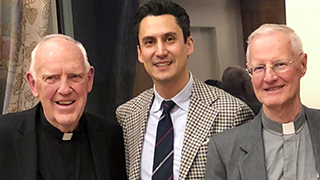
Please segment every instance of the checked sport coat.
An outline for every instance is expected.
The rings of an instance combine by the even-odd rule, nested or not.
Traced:
[[[240,100],[220,89],[207,85],[193,77],[194,79],[188,112],[185,136],[183,142],[182,155],[180,163],[179,179],[204,179],[206,161],[208,144],[210,137],[215,134],[242,124],[254,118],[254,114],[248,106]],[[141,179],[140,175],[141,157],[142,147],[146,130],[148,115],[154,96],[154,92],[152,88],[143,92],[138,96],[119,106],[116,111],[117,119],[123,130],[125,147],[126,167],[128,177],[130,180]]]

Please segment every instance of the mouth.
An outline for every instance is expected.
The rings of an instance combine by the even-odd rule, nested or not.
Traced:
[[[160,62],[153,64],[157,67],[161,67],[170,66],[172,63],[172,61],[168,62]]]
[[[56,104],[65,106],[73,104],[75,101],[57,101]]]
[[[278,90],[284,87],[284,85],[280,86],[270,88],[266,88],[265,91],[273,91]]]

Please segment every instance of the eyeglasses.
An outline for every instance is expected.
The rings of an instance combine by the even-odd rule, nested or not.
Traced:
[[[254,76],[256,77],[264,75],[267,67],[271,67],[274,72],[277,73],[281,73],[286,71],[290,69],[290,65],[295,61],[293,60],[281,60],[274,62],[272,65],[268,66],[261,64],[251,67],[246,69],[248,73],[250,76]]]

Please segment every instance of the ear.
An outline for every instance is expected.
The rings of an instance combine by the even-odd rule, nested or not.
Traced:
[[[303,56],[301,58],[301,77],[302,77],[306,74],[307,66],[307,54],[305,53],[304,53],[299,56]]]
[[[250,63],[246,62],[246,70],[248,74],[247,68],[249,68],[249,64]],[[250,75],[249,74],[250,78],[251,83],[252,81],[252,79]]]
[[[90,66],[90,68],[88,72],[88,78],[87,91],[88,93],[91,92],[93,86],[94,76],[94,67],[92,66]]]
[[[28,72],[30,71],[26,72],[26,78],[31,91],[34,97],[38,98],[39,96],[39,94],[36,88],[35,83],[36,83],[34,78],[30,72]]]
[[[187,42],[186,43],[188,47],[187,55],[189,56],[193,53],[194,49],[194,41],[192,37],[190,35],[187,39]]]
[[[143,64],[143,60],[141,56],[141,49],[139,45],[137,45],[137,51],[138,57],[138,61]]]

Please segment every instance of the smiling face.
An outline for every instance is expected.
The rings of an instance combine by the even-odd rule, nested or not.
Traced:
[[[188,82],[189,78],[189,74],[188,70],[187,65],[188,56],[192,54],[193,50],[193,39],[190,37],[187,38],[187,42],[185,44],[184,41],[183,34],[181,29],[172,15],[161,15],[159,16],[148,16],[142,19],[141,23],[138,37],[140,46],[137,47],[138,53],[138,57],[139,61],[143,64],[146,70],[153,80],[155,87],[163,85],[170,85],[178,84],[184,86]]]
[[[94,70],[91,66],[88,73],[86,70],[83,55],[76,44],[63,38],[54,38],[45,42],[39,46],[35,55],[35,70],[36,76],[34,76],[29,72],[26,74],[29,86],[34,96],[40,99],[46,119],[54,126],[64,132],[72,132],[77,126],[85,106],[87,98],[87,94],[91,91],[93,82]]]
[[[276,73],[269,67],[265,71],[264,75],[256,77],[254,76],[251,78],[254,90],[257,98],[263,104],[264,108],[284,107],[297,106],[301,104],[300,99],[300,80],[304,75],[306,71],[307,58],[305,53],[297,52],[293,52],[290,40],[286,34],[282,32],[274,32],[266,34],[262,35],[259,35],[253,39],[249,45],[250,47],[250,62],[246,65],[249,67],[255,66],[259,64],[269,66],[279,60],[294,60],[290,66],[289,70],[280,73]]]

